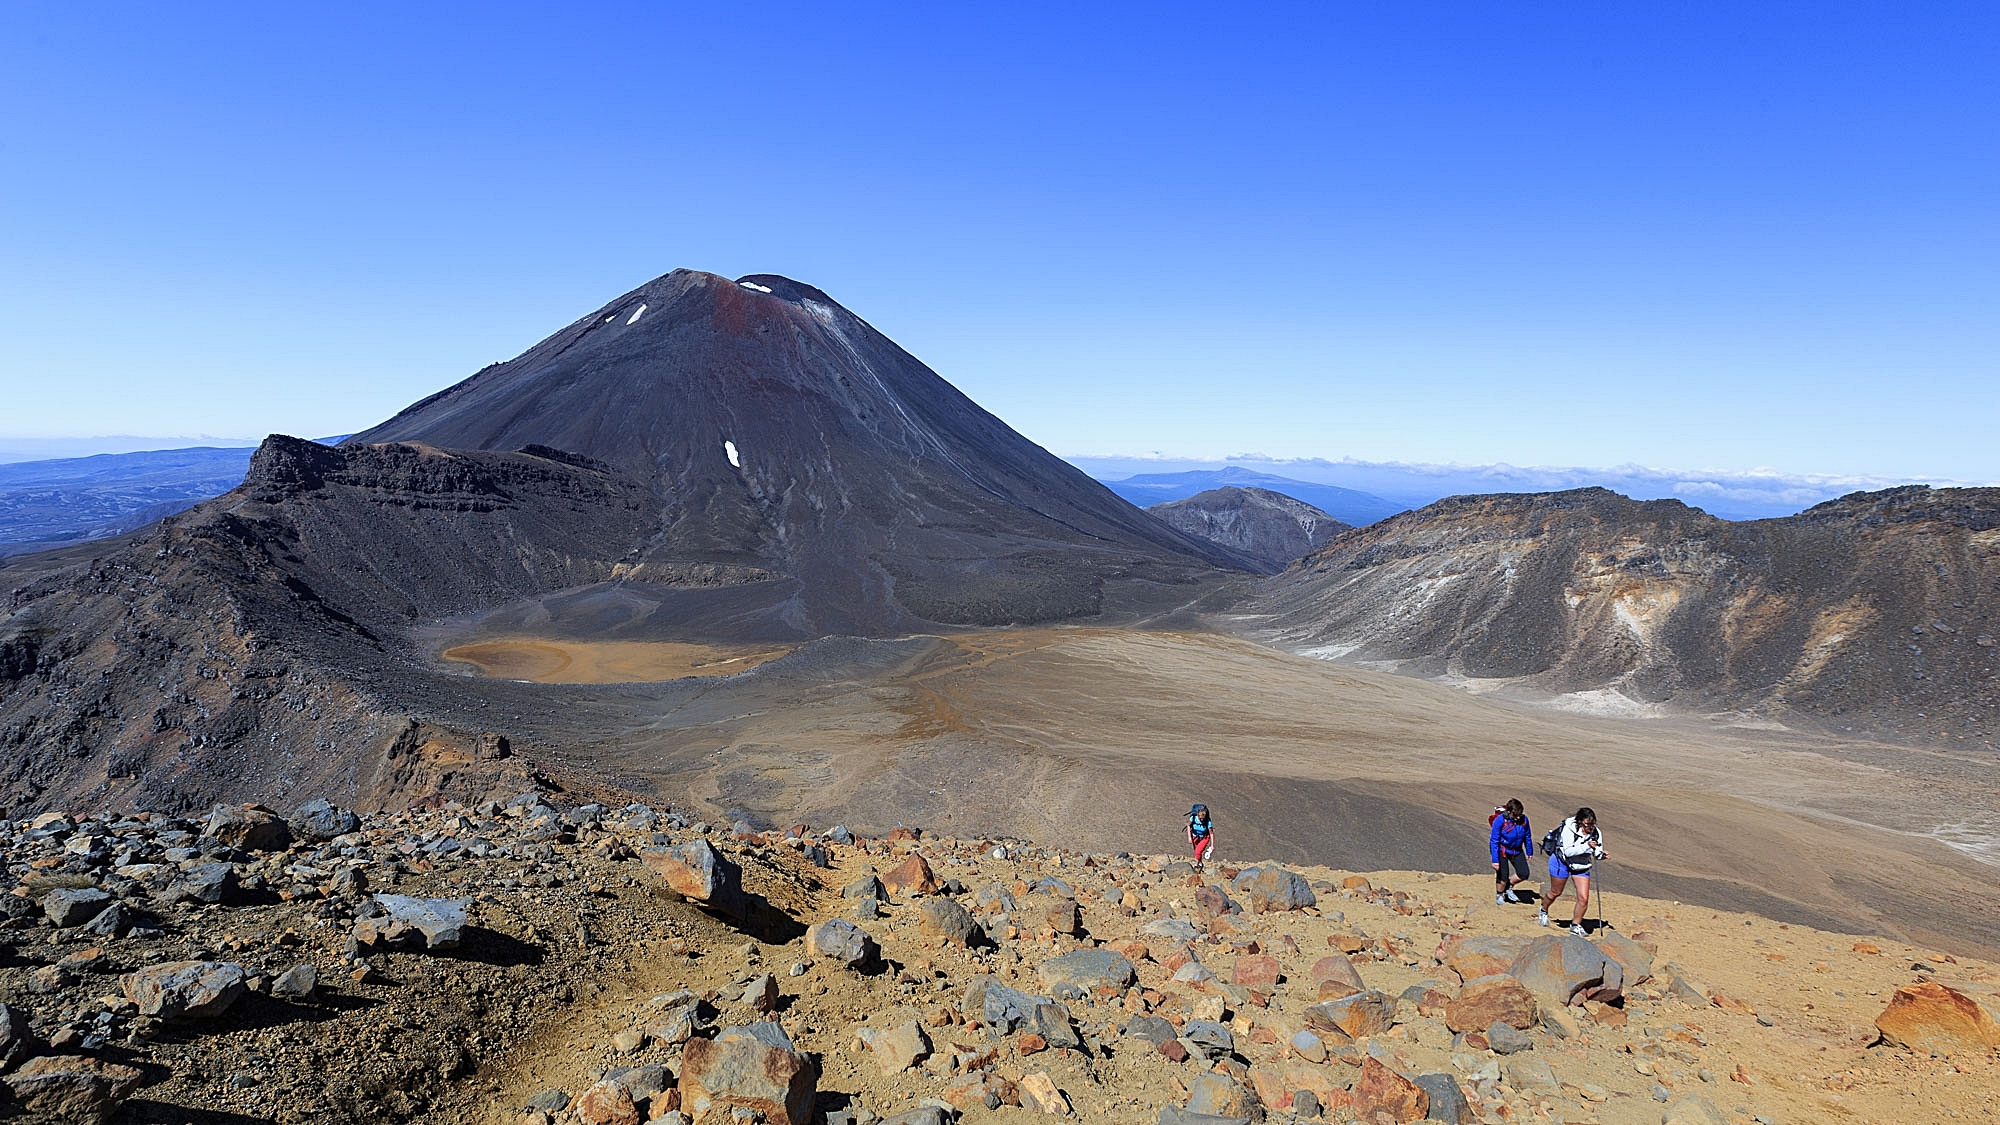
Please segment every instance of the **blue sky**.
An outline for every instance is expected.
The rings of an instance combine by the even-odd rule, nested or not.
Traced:
[[[1706,467],[2000,480],[2000,66],[2000,7],[1973,4],[1064,6],[488,5],[7,5],[0,26],[0,436],[329,434],[364,427],[671,267],[787,274],[823,287],[1015,426],[1058,453]]]

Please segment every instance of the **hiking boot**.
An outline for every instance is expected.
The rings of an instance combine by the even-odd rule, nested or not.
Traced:
[[[1587,931],[1581,923],[1573,923],[1569,928],[1569,932],[1580,937],[1588,937]]]
[[[1504,905],[1511,902],[1511,895],[1505,892],[1496,893],[1496,905]]]
[[[1543,910],[1538,911],[1538,923],[1545,927],[1550,925],[1550,919],[1548,914],[1544,908]]]

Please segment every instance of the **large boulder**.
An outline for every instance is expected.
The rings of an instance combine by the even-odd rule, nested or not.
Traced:
[[[360,830],[360,818],[352,811],[338,808],[322,797],[300,806],[289,821],[293,833],[304,840],[315,842],[327,841]]]
[[[1497,974],[1468,981],[1456,997],[1445,1004],[1445,1023],[1452,1032],[1483,1031],[1493,1024],[1500,1023],[1515,1029],[1526,1029],[1536,1025],[1540,1018],[1539,1007],[1532,993],[1511,975]]]
[[[1231,884],[1234,892],[1245,899],[1253,913],[1296,910],[1316,904],[1316,898],[1307,881],[1296,873],[1277,867],[1260,866],[1242,870]]]
[[[796,1049],[779,1024],[765,1022],[723,1030],[714,1040],[692,1039],[683,1047],[680,1089],[682,1106],[695,1122],[714,1120],[728,1121],[739,1108],[760,1116],[765,1125],[812,1125],[816,1078],[811,1060]]]
[[[1056,998],[1081,998],[1100,988],[1121,994],[1135,982],[1137,976],[1133,965],[1123,956],[1109,949],[1086,947],[1043,961],[1036,970],[1042,985]]]
[[[706,839],[697,838],[669,848],[644,850],[639,856],[645,864],[664,878],[669,888],[686,899],[720,913],[739,918],[746,913],[746,901],[742,890],[740,866],[719,854]]]
[[[1606,929],[1600,932],[1593,943],[1608,956],[1619,962],[1623,971],[1624,984],[1628,987],[1636,986],[1648,980],[1652,976],[1653,956],[1645,947],[1615,931]]]
[[[170,1019],[186,1017],[213,1017],[226,1011],[245,991],[246,970],[238,962],[182,961],[151,966],[126,975],[120,980],[126,997],[136,1003],[140,1015]]]
[[[80,1123],[108,1121],[144,1080],[141,1070],[85,1056],[51,1055],[31,1059],[4,1079],[15,1100],[37,1120]]]
[[[36,1048],[36,1042],[29,1019],[25,1012],[5,1004],[0,1004],[0,1068],[13,1064],[33,1053]]]
[[[113,896],[102,890],[93,888],[59,888],[48,892],[40,899],[43,912],[59,928],[70,928],[84,925],[113,903]]]
[[[1468,938],[1448,941],[1439,952],[1438,960],[1465,980],[1507,972],[1516,959],[1537,939],[1535,935],[1501,935]]]
[[[471,899],[449,899],[377,894],[374,901],[387,913],[389,919],[421,934],[426,949],[441,950],[456,948],[462,943],[467,924],[467,915]]]
[[[1365,990],[1350,995],[1312,1005],[1304,1010],[1304,1019],[1309,1026],[1318,1031],[1337,1030],[1352,1039],[1381,1034],[1389,1030],[1394,1024],[1395,1000],[1378,990]]]
[[[1320,998],[1329,999],[1365,990],[1366,986],[1357,969],[1345,954],[1335,953],[1320,958],[1314,962],[1310,970],[1310,977]]]
[[[1974,1054],[2000,1048],[2000,1027],[1991,1011],[1971,995],[1933,980],[1897,987],[1885,1011],[1876,1018],[1875,1025],[1884,1042],[1935,1055]]]
[[[954,899],[944,896],[934,896],[925,899],[919,907],[919,928],[927,935],[942,939],[953,945],[967,946],[979,928],[970,913]]]
[[[1399,1123],[1423,1120],[1429,1112],[1429,1096],[1426,1090],[1411,1079],[1384,1064],[1372,1054],[1363,1061],[1362,1072],[1353,1089],[1354,1110],[1359,1121],[1377,1121],[1380,1115],[1386,1115],[1388,1120]]]
[[[224,860],[215,860],[190,865],[171,881],[161,897],[170,902],[190,902],[204,904],[221,904],[235,901],[239,891],[239,879],[235,866]]]
[[[885,1029],[865,1027],[858,1032],[858,1037],[884,1076],[891,1076],[907,1070],[930,1055],[932,1046],[920,1023],[914,1019]]]
[[[1028,995],[1006,986],[990,975],[973,979],[965,992],[961,1006],[965,1019],[984,1025],[994,1036],[1005,1036],[1021,1030],[1040,1035],[1051,1048],[1078,1047],[1082,1041],[1066,1008],[1051,999]]]
[[[1605,999],[1615,998],[1622,984],[1622,967],[1585,938],[1566,933],[1536,937],[1505,971],[1533,992],[1562,1006],[1579,997]]]
[[[286,822],[274,811],[257,804],[235,806],[219,804],[213,807],[204,833],[234,848],[246,851],[282,851],[292,846],[292,834]]]
[[[809,927],[806,937],[807,954],[816,958],[832,960],[849,969],[863,970],[875,963],[880,953],[879,945],[869,933],[846,919],[833,918]]]

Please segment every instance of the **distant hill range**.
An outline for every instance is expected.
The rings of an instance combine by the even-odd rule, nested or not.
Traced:
[[[1177,529],[1225,547],[1254,560],[1265,573],[1275,573],[1351,526],[1308,503],[1263,488],[1223,487],[1147,508],[1148,513]]]
[[[1345,509],[1335,501],[1298,491],[1301,486],[1327,486],[1364,493],[1398,511],[1416,509],[1451,496],[1556,492],[1597,486],[1641,500],[1674,499],[1726,520],[1751,520],[1786,516],[1857,491],[1875,491],[1908,484],[1957,486],[1965,482],[1828,474],[1796,474],[1764,470],[1746,471],[1659,469],[1633,465],[1606,467],[1526,467],[1498,464],[1474,466],[1316,459],[1272,459],[1246,455],[1230,458],[1226,469],[1211,462],[1138,457],[1074,456],[1068,460],[1142,506],[1180,497],[1153,492],[1130,494],[1123,489],[1128,481],[1140,487],[1186,479],[1184,495],[1228,484],[1264,487],[1313,503],[1341,519],[1361,526],[1373,521],[1361,511]]]
[[[253,448],[191,448],[0,464],[0,555],[47,549],[129,531],[235,487],[243,479]]]
[[[1401,505],[1365,492],[1282,477],[1232,466],[1219,469],[1136,475],[1103,481],[1110,489],[1136,505],[1147,508],[1221,488],[1258,488],[1300,500],[1330,517],[1350,526],[1363,526],[1408,509],[1411,505]]]
[[[1936,489],[1914,486],[1843,497],[1787,518],[1730,524],[1674,501],[1637,501],[1603,490],[1452,498],[1341,536],[1275,578],[1262,603],[1275,636],[1296,650],[1547,698],[1584,710],[1642,714],[1661,707],[1702,712],[1747,711],[1791,724],[1870,731],[1947,745],[1993,748],[2000,726],[2000,489]]]
[[[0,464],[0,556],[43,550],[122,534],[231,490],[244,480],[255,446],[236,447],[195,447],[120,453]],[[331,444],[342,438],[320,439]]]

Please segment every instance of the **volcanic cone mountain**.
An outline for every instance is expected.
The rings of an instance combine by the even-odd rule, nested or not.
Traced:
[[[811,286],[773,275],[727,278],[681,269],[618,298],[506,363],[495,365],[348,440],[349,445],[413,441],[450,449],[510,450],[536,444],[590,457],[646,483],[658,497],[658,532],[633,548],[629,563],[712,563],[768,568],[796,583],[786,619],[802,633],[878,633],[928,621],[987,625],[1063,618],[1100,611],[1106,581],[1186,582],[1216,566],[1243,566],[1235,553],[1159,524],[1001,422],[859,318]]]
[[[0,630],[0,799],[10,807],[111,789],[156,807],[188,807],[236,791],[271,799],[298,787],[359,797],[528,784],[530,768],[499,751],[509,730],[462,679],[438,669],[434,631],[512,625],[516,634],[766,646],[840,634],[879,636],[958,625],[1047,621],[1189,603],[1237,561],[1231,553],[1165,527],[1014,432],[819,291],[771,275],[737,281],[679,270],[590,315],[510,363],[494,366],[336,448],[278,435],[266,439],[237,490],[122,538],[6,560],[10,599]],[[686,671],[628,677],[669,681]]]

